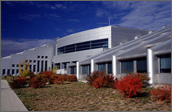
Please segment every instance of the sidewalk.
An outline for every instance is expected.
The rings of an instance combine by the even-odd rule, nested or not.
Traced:
[[[9,83],[5,80],[1,80],[1,111],[28,111],[24,105],[18,97],[10,87],[8,84]]]

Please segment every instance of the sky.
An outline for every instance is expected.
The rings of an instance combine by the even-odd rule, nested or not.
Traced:
[[[25,50],[51,42],[55,42],[56,38],[59,37],[61,38],[68,35],[82,31],[100,27],[107,26],[109,25],[109,17],[110,19],[110,25],[126,27],[142,29],[149,30],[158,30],[165,26],[171,26],[171,1],[65,1],[67,2],[61,1],[15,1],[2,1],[1,4],[1,57],[7,56]]]

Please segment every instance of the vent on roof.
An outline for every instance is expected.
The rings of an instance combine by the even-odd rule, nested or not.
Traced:
[[[138,36],[135,36],[134,39],[138,39]]]
[[[153,33],[151,32],[153,31],[149,31],[149,34]]]

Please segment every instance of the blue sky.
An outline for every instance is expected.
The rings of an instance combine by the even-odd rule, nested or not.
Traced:
[[[109,25],[108,18],[111,18],[111,25],[112,25],[150,30],[156,30],[160,29],[164,26],[171,26],[171,1],[94,1],[90,2],[79,1],[81,2],[75,1],[69,1],[65,2],[55,1],[50,2],[46,1],[18,1],[20,2],[12,1],[2,1],[1,4],[1,56],[2,57],[44,44],[48,42],[52,42],[55,41],[56,37],[62,37],[74,33],[94,28],[105,26]]]

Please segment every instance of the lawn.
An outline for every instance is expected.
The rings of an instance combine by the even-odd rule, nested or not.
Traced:
[[[171,111],[171,103],[161,102],[156,102],[151,100],[149,94],[146,94],[139,97],[133,98],[125,98],[119,93],[115,91],[111,88],[104,88],[96,89],[92,87],[91,87],[87,84],[80,82],[65,82],[64,84],[60,85],[61,84],[56,84],[46,85],[45,87],[36,89],[29,87],[17,89],[14,89],[15,92],[19,97],[29,111]],[[149,92],[151,88],[144,88],[144,92]],[[8,77],[7,79],[9,81],[10,81]]]

